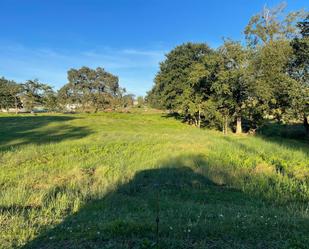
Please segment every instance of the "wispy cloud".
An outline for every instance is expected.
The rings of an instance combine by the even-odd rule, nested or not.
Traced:
[[[91,49],[83,51],[79,51],[59,50],[47,48],[31,48],[18,44],[0,44],[0,75],[20,82],[29,79],[37,78],[44,82],[48,83],[54,86],[58,89],[67,82],[66,78],[68,69],[73,68],[77,68],[83,66],[96,67],[100,66],[113,73],[119,76],[120,80],[120,84],[135,94],[143,94],[151,88],[153,78],[158,68],[159,62],[164,59],[165,50],[146,50],[131,48],[121,49],[109,48]]]

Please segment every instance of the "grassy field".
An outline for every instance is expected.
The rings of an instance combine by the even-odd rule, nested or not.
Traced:
[[[0,248],[150,248],[300,248],[309,248],[309,143],[292,140],[266,137],[223,135],[217,131],[199,130],[160,114],[137,114],[106,113],[100,114],[52,115],[0,115]],[[156,230],[156,219],[159,215],[159,234]]]

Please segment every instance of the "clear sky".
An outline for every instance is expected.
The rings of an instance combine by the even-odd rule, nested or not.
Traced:
[[[119,76],[121,86],[126,87],[128,91],[137,95],[144,95],[151,87],[160,62],[164,58],[164,54],[175,46],[189,41],[194,42],[206,42],[212,47],[217,47],[221,42],[223,37],[228,37],[238,40],[243,39],[242,32],[250,17],[260,11],[264,5],[274,6],[282,2],[274,0],[110,0],[0,0],[0,75],[20,82],[30,79],[38,78],[42,82],[50,84],[58,89],[67,82],[66,75],[67,70],[73,67],[77,68],[83,66],[96,67],[100,66]],[[287,10],[308,9],[309,0],[289,0]]]

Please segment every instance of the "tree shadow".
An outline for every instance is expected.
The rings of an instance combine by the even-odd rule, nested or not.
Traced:
[[[282,207],[277,207],[248,195],[237,189],[227,186],[217,184],[200,172],[200,167],[207,167],[201,156],[190,156],[190,160],[196,161],[199,166],[193,169],[187,166],[188,157],[185,156],[171,159],[161,164],[159,168],[149,169],[137,172],[132,180],[124,184],[120,184],[115,190],[110,192],[100,199],[90,200],[76,213],[66,217],[62,223],[51,229],[45,228],[38,237],[26,244],[22,249],[46,248],[50,249],[63,248],[187,248],[305,248],[307,247],[292,247],[296,242],[300,245],[305,245],[308,241],[306,234],[309,228],[308,219],[291,212]],[[157,238],[156,227],[156,217],[159,217],[158,247],[155,242]]]
[[[265,124],[258,129],[258,134],[263,136],[272,137],[278,137],[297,140],[300,141],[306,140],[306,134],[304,126],[300,123],[290,124],[281,124],[273,122],[266,122]]]
[[[261,127],[257,130],[256,135],[266,141],[272,142],[277,144],[283,147],[295,150],[299,150],[305,153],[309,154],[309,141],[306,137],[306,133],[304,128],[302,124],[280,124],[272,122],[267,122]]]
[[[91,132],[88,128],[80,126],[73,126],[66,122],[73,120],[78,118],[70,116],[28,116],[20,116],[0,117],[0,151],[4,151],[25,145],[30,144],[43,144],[59,142],[64,140],[73,139],[77,139],[82,138],[90,134]],[[51,124],[55,124],[49,127],[47,126]]]
[[[260,147],[253,143],[246,143],[246,141],[243,141],[237,137],[229,137],[227,136],[222,139],[233,145],[234,148],[239,148],[240,151],[244,152],[247,158],[250,158],[250,156],[261,159],[267,164],[263,166],[263,163],[255,164],[253,169],[257,170],[260,168],[268,171],[274,173],[278,174],[282,177],[288,177],[292,182],[293,180],[293,185],[300,188],[304,181],[309,183],[305,173],[301,176],[296,174],[300,173],[298,172],[306,172],[306,168],[308,165],[303,165],[303,169],[297,168],[292,163],[286,163],[289,161],[283,157],[284,153],[280,154],[267,150],[259,148]],[[275,144],[277,148],[284,149],[288,149],[296,152],[301,152],[304,159],[304,162],[309,155],[309,147],[302,143],[295,140],[287,139],[266,138],[259,136],[261,138],[265,141],[271,144]],[[230,165],[221,165],[226,168]],[[301,192],[299,189],[298,194]],[[232,161],[229,162],[232,163]]]
[[[176,112],[168,112],[170,113],[165,113],[161,115],[161,117],[169,119],[170,118],[177,120],[179,120],[183,122],[183,123],[186,122],[184,115],[182,115]]]

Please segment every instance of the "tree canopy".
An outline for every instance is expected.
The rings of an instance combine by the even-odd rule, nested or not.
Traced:
[[[304,16],[305,11],[298,11],[285,14],[285,5],[280,5],[272,9],[265,7],[262,12],[252,17],[244,31],[247,41],[247,45],[225,38],[223,45],[216,49],[211,49],[204,43],[195,44],[189,43],[178,46],[166,55],[166,59],[160,64],[160,70],[156,76],[152,90],[148,92],[147,99],[152,106],[178,113],[185,121],[198,127],[207,126],[221,128],[225,133],[230,128],[240,134],[243,128],[247,130],[254,130],[268,118],[272,118],[280,122],[293,122],[303,118],[307,124],[308,108],[308,50],[308,17],[301,21]]]
[[[0,78],[0,109],[6,109],[15,108],[17,113],[19,108],[23,107],[27,111],[32,111],[37,108],[42,108],[46,111],[64,111],[73,109],[83,111],[95,111],[109,109],[114,109],[118,107],[124,107],[133,106],[134,95],[130,94],[127,94],[125,89],[120,87],[118,77],[106,71],[100,67],[93,69],[87,67],[83,67],[79,69],[70,69],[68,72],[68,83],[64,85],[61,89],[55,92],[50,85],[43,83],[36,79],[32,80],[27,80],[26,82],[19,84],[13,81],[10,81],[4,78]]]
[[[60,102],[64,104],[76,104],[80,106],[82,110],[91,109],[95,108],[95,111],[109,107],[113,106],[114,102],[120,95],[122,90],[119,85],[118,77],[104,70],[103,68],[99,67],[95,69],[92,69],[88,67],[83,67],[79,69],[70,69],[68,72],[68,83],[62,87],[59,91]]]
[[[221,129],[225,134],[229,129],[241,134],[243,130],[254,132],[265,120],[270,119],[283,123],[296,122],[302,121],[309,137],[309,126],[308,122],[309,108],[309,13],[302,10],[286,13],[284,3],[274,8],[264,7],[261,12],[251,18],[244,30],[245,42],[234,41],[230,39],[224,39],[223,44],[215,49],[210,47],[205,43],[194,43],[190,42],[179,45],[166,54],[165,60],[160,63],[160,68],[154,79],[154,85],[145,98],[137,97],[138,108],[146,104],[159,109],[166,110],[181,117],[183,121],[198,127],[209,127]],[[70,110],[93,112],[129,107],[134,105],[134,95],[127,93],[125,89],[120,87],[118,77],[100,67],[93,69],[85,66],[78,69],[71,68],[67,73],[67,83],[60,89],[56,91],[50,86],[37,80],[29,80],[21,84],[0,77],[0,108],[6,110],[14,108],[17,112],[21,106],[30,111],[39,106],[49,111]]]

